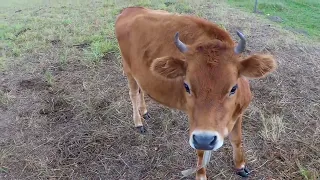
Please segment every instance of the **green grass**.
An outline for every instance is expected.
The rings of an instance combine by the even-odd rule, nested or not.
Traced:
[[[0,0],[0,40],[1,38],[0,48],[2,51],[2,56],[0,60],[0,71],[4,70],[9,58],[15,59],[23,59],[26,55],[34,54],[45,53],[53,47],[61,47],[60,58],[60,63],[63,68],[68,61],[68,57],[74,56],[73,51],[66,52],[66,49],[79,45],[87,45],[83,50],[83,57],[80,62],[98,63],[107,53],[119,53],[118,46],[114,34],[114,22],[121,9],[128,6],[144,6],[152,8],[167,10],[172,12],[187,13],[193,12],[191,6],[183,0],[174,1],[172,0],[126,0],[86,1],[82,0],[78,1],[66,0],[46,1],[34,0],[28,1],[24,0],[20,1],[16,0],[10,1]]]
[[[42,8],[35,8],[31,10],[22,8],[13,8],[6,10],[13,12],[18,10],[22,11],[14,14],[16,16],[4,15],[7,21],[1,23],[2,30],[0,34],[1,40],[5,42],[2,48],[6,50],[5,55],[9,57],[12,56],[18,57],[30,53],[47,51],[52,46],[52,42],[57,42],[62,46],[70,47],[76,44],[89,43],[91,52],[101,54],[114,49],[110,47],[105,47],[110,45],[107,38],[112,36],[113,30],[112,25],[108,25],[108,21],[113,17],[108,15],[109,10],[97,4],[97,12],[78,11],[76,2],[73,6],[68,6],[68,2],[56,1],[48,8],[42,6]],[[87,5],[92,6],[89,2]]]
[[[293,29],[299,32],[303,32],[304,31],[308,33],[312,37],[316,38],[320,40],[320,25],[319,21],[320,17],[320,0],[258,0],[258,10],[263,12],[264,16],[268,17],[273,16],[278,16],[284,21],[280,23],[283,27],[293,30]],[[227,2],[234,6],[239,7],[249,12],[253,12],[254,6],[254,0],[228,0]]]

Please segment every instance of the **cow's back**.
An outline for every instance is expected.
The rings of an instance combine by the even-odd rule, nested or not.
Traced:
[[[191,16],[174,14],[159,10],[153,10],[140,7],[131,7],[123,10],[121,14],[118,17],[116,23],[116,35],[120,46],[121,52],[128,64],[132,64],[132,61],[138,61],[139,66],[144,65],[149,66],[154,59],[165,56],[170,56],[181,57],[181,52],[174,46],[174,36],[176,32],[180,32],[180,40],[187,44],[192,44],[198,42],[202,42],[214,39],[218,39],[226,42],[232,45],[233,41],[227,32],[216,25],[209,22],[209,21]]]

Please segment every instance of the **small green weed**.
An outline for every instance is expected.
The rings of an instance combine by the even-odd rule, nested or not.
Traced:
[[[90,59],[91,59],[95,62],[99,62],[102,57],[107,53],[116,52],[118,51],[118,47],[115,41],[106,39],[107,40],[101,41],[94,41],[91,45],[89,51],[87,51],[87,55],[88,54]]]
[[[45,70],[45,79],[49,86],[53,86],[54,82],[54,78],[51,72],[47,70],[46,72]]]
[[[5,167],[0,167],[0,173],[7,173],[8,171],[9,170]]]
[[[68,55],[68,49],[66,50],[60,55],[59,60],[60,67],[63,69],[65,68],[68,62],[67,63],[68,59],[67,61]]]
[[[316,177],[320,175],[315,172],[307,169],[302,166],[298,160],[296,160],[296,163],[299,168],[299,169],[301,176],[303,176],[305,180],[315,180],[318,178]]]
[[[62,21],[62,24],[66,26],[67,25],[72,24],[72,20],[68,19],[66,19]]]
[[[4,57],[0,57],[0,72],[6,70],[6,62]]]

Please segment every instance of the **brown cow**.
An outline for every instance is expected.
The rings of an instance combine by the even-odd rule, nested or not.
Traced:
[[[190,130],[189,145],[197,150],[198,158],[197,166],[201,165],[204,150],[218,150],[223,144],[224,138],[229,136],[233,149],[234,164],[238,174],[242,176],[248,176],[248,171],[245,166],[245,160],[242,145],[242,134],[241,130],[242,118],[244,111],[248,106],[252,98],[248,80],[245,78],[262,78],[274,70],[277,66],[275,61],[271,55],[256,54],[248,57],[240,57],[245,47],[245,38],[240,32],[236,32],[240,38],[239,44],[235,45],[229,33],[209,21],[192,16],[173,14],[159,10],[153,10],[141,7],[130,7],[124,9],[116,19],[115,30],[122,57],[123,68],[129,83],[129,93],[133,108],[133,122],[142,134],[146,131],[141,120],[149,117],[144,98],[144,93],[148,94],[154,100],[168,107],[181,110],[188,114]],[[206,173],[204,167],[196,173],[196,179],[206,179]]]

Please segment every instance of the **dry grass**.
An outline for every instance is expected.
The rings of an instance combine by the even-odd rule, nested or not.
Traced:
[[[254,100],[246,114],[243,126],[244,144],[249,167],[253,171],[251,179],[315,179],[319,178],[320,160],[320,83],[320,44],[311,40],[302,39],[270,22],[230,7],[219,1],[180,1],[176,2],[143,0],[139,1],[122,0],[118,1],[58,1],[47,3],[32,1],[26,5],[7,5],[1,9],[1,16],[7,19],[2,24],[4,28],[2,50],[4,56],[0,59],[0,63],[5,65],[0,75],[0,179],[181,179],[180,171],[194,166],[196,158],[195,153],[188,144],[188,127],[186,115],[178,111],[168,109],[147,99],[152,118],[147,123],[148,132],[145,136],[138,134],[133,126],[131,106],[128,94],[127,81],[123,75],[113,31],[114,18],[122,7],[136,4],[199,15],[224,26],[235,37],[235,30],[240,29],[246,34],[248,41],[247,55],[257,52],[266,52],[274,54],[279,64],[278,70],[265,79],[252,81],[251,85],[254,95]],[[208,168],[209,179],[240,179],[233,174],[232,149],[228,141],[221,150],[214,153]]]
[[[269,118],[264,117],[264,116],[261,112],[261,118],[263,126],[263,129],[261,130],[261,134],[264,139],[267,140],[274,142],[281,141],[281,138],[285,132],[285,126],[283,122],[283,117],[280,117],[276,115],[273,115]]]

